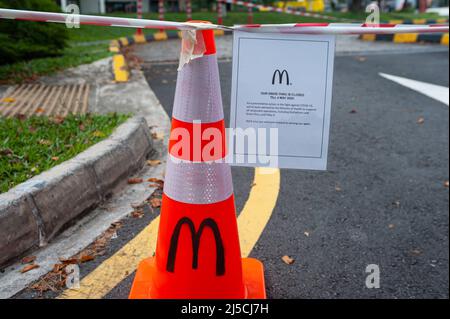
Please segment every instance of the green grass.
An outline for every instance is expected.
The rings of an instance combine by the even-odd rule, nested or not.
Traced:
[[[58,118],[54,119],[46,117],[33,117],[28,119],[12,118],[0,118],[0,193],[4,192],[18,184],[56,165],[73,157],[112,133],[115,127],[124,122],[130,116],[114,114],[104,115],[71,115],[65,118],[63,122]]]
[[[76,66],[93,62],[111,55],[111,54],[108,50],[108,44],[97,44],[82,46],[73,44],[65,49],[62,55],[53,57],[41,58],[0,66],[0,84],[7,84],[20,83],[26,80],[33,79],[38,76],[51,74],[61,70]]]

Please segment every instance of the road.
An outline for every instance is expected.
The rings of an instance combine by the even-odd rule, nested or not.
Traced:
[[[444,187],[444,181],[448,179],[448,107],[443,104],[380,77],[379,72],[391,74],[448,87],[448,53],[351,56],[336,58],[333,94],[329,165],[328,172],[311,172],[292,170],[281,170],[281,187],[276,207],[269,222],[251,255],[263,261],[265,266],[269,298],[370,298],[374,297],[395,298],[444,297],[448,294],[448,189]],[[144,70],[147,80],[168,113],[171,114],[176,76],[176,64],[159,66],[149,66]],[[253,169],[232,167],[238,212],[242,208],[252,181]],[[226,121],[228,124],[231,86],[231,62],[219,63]],[[365,269],[368,264],[378,264],[381,272],[381,289],[367,289],[365,285]],[[280,258],[284,255],[292,256],[296,261],[291,265],[284,264]],[[421,116],[426,121],[422,124],[416,123]]]
[[[336,56],[333,95],[328,171],[324,172],[281,170],[281,181],[276,206],[261,236],[249,255],[264,262],[268,298],[448,298],[448,268],[449,246],[448,235],[449,189],[443,185],[449,178],[449,108],[444,104],[379,76],[380,72],[447,87],[449,86],[448,52],[408,53],[399,54],[380,53],[373,55]],[[171,114],[178,65],[171,63],[148,63],[144,62],[144,72],[147,80],[167,112]],[[157,216],[157,211],[140,219],[127,218],[103,256],[80,266],[83,279],[129,242]],[[254,168],[232,167],[237,212],[241,212],[252,188]],[[219,64],[226,121],[228,124],[231,86],[231,62],[225,58]],[[104,298],[127,298],[134,273],[130,273],[125,279],[105,294]],[[366,289],[366,267],[370,264],[377,264],[380,270],[380,289]],[[37,297],[35,292],[26,289],[15,298]],[[287,254],[296,260],[292,265],[285,264],[280,258]],[[50,292],[46,297],[57,297]]]

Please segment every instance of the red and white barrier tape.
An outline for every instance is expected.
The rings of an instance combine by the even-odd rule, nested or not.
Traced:
[[[231,31],[236,30],[251,32],[284,33],[313,34],[382,34],[405,33],[424,33],[449,32],[449,25],[418,25],[384,24],[377,25],[361,24],[329,23],[266,24],[250,24],[231,27],[220,25],[201,23],[164,21],[140,19],[121,18],[101,16],[77,15],[76,18],[81,25],[92,25],[156,29],[189,30],[201,30],[212,29],[227,30]],[[31,21],[63,23],[69,22],[73,23],[74,16],[69,14],[30,11],[4,9],[0,9],[0,18]]]

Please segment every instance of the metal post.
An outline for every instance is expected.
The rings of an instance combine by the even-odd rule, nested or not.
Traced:
[[[61,11],[66,12],[67,4],[67,0],[61,0]]]
[[[138,19],[142,19],[143,18],[142,11],[142,0],[137,0],[137,17]],[[135,35],[142,36],[143,32],[141,28],[138,28]]]
[[[249,24],[253,24],[253,5],[251,2],[248,6],[248,16],[247,23]]]
[[[164,0],[159,0],[158,5],[159,20],[163,21],[164,19]],[[159,32],[164,32],[164,30],[162,29],[160,29]]]
[[[100,12],[101,14],[105,14],[106,12],[105,0],[100,0],[99,7]]]
[[[217,24],[222,25],[223,23],[223,19],[222,4],[222,0],[217,0],[217,13],[218,17],[217,20]]]
[[[191,0],[186,0],[186,8],[187,20],[192,20],[192,9]]]

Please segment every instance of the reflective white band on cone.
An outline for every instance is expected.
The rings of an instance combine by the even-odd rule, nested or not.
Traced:
[[[232,180],[230,166],[226,163],[192,163],[184,161],[181,162],[169,155],[166,168],[166,172],[164,186],[164,193],[169,197],[180,202],[194,204],[209,204],[219,202],[227,199],[233,194]]]
[[[208,123],[220,121],[224,118],[217,60],[217,56],[214,54],[201,57],[193,60],[187,64],[179,71],[177,80],[173,111],[173,117],[181,121],[187,122],[200,121],[203,123]]]

